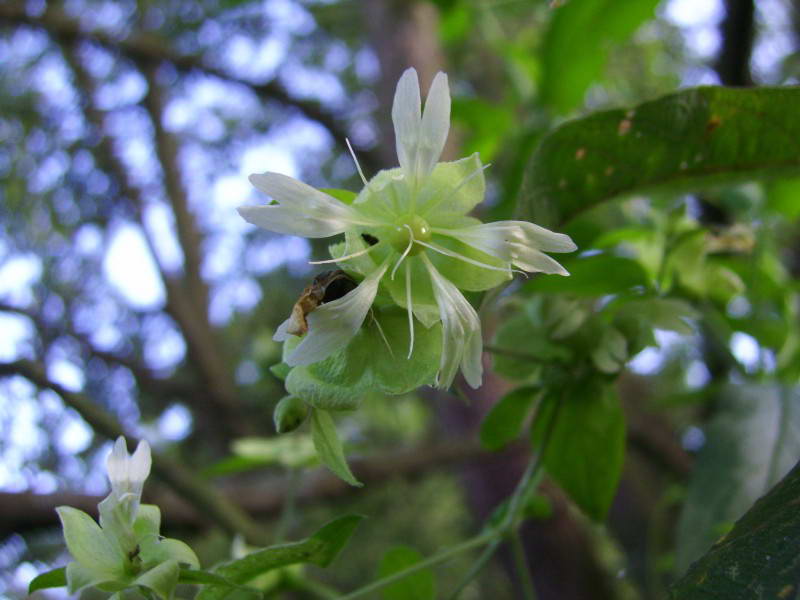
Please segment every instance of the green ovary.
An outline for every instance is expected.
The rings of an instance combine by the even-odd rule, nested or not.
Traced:
[[[397,252],[402,253],[406,250],[412,237],[416,241],[429,242],[432,236],[429,224],[418,215],[406,215],[397,219],[394,225],[390,229],[388,240],[393,247]],[[418,254],[425,249],[423,245],[414,244],[409,251],[409,255],[413,256]]]

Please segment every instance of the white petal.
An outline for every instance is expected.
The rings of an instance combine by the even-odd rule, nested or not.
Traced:
[[[290,177],[281,174],[269,173],[251,175],[249,179],[256,188],[269,195],[278,202],[278,206],[239,207],[239,214],[249,222],[272,231],[308,237],[326,237],[342,232],[351,224],[364,224],[356,211],[333,197]]]
[[[388,268],[388,261],[362,281],[356,288],[337,300],[323,304],[307,315],[308,331],[302,341],[286,359],[286,363],[290,366],[307,365],[320,361],[345,345],[359,330],[374,300],[380,280]]]
[[[289,334],[287,329],[290,324],[292,320],[291,316],[288,318],[278,326],[272,339],[275,341],[282,342],[288,339]]]
[[[422,118],[417,159],[417,174],[420,178],[430,174],[440,157],[448,135],[450,124],[450,115],[451,101],[449,91],[447,74],[440,72],[434,78],[427,97]]]
[[[242,206],[237,208],[240,215],[250,223],[273,232],[290,235],[295,235],[308,238],[320,238],[329,237],[341,233],[346,230],[348,226],[340,220],[331,218],[323,219],[312,218],[307,215],[300,214],[281,205],[271,205],[269,206]]]
[[[421,125],[421,103],[419,85],[417,73],[414,68],[409,68],[402,75],[397,85],[392,110],[392,118],[394,126],[397,153],[400,164],[406,174],[413,176],[416,170],[417,158]]]
[[[543,272],[549,274],[556,274],[568,277],[569,273],[562,265],[547,255],[531,247],[519,244],[511,244],[515,249],[516,256],[513,263],[525,271],[534,272]]]
[[[116,440],[113,448],[106,461],[108,476],[114,489],[121,483],[128,480],[128,468],[129,456],[127,450],[125,439],[121,436]]]
[[[423,259],[431,277],[434,293],[442,321],[443,335],[442,355],[438,380],[438,387],[446,388],[451,385],[459,365],[468,384],[474,388],[480,387],[482,379],[482,342],[480,321],[475,310],[456,287],[439,273],[427,257],[423,254]]]
[[[533,224],[521,221],[501,221],[459,229],[436,229],[435,232],[454,238],[503,261],[508,262],[526,271],[565,275],[569,274],[558,262],[544,254],[541,250],[556,252],[569,252],[577,248],[569,236],[553,232]]]
[[[530,222],[524,221],[509,221],[508,223],[517,224],[522,228],[526,243],[542,251],[562,253],[563,252],[572,252],[577,250],[577,246],[568,235],[554,232]]]
[[[137,448],[130,460],[129,476],[131,481],[134,485],[140,485],[146,480],[149,475],[152,463],[150,446],[146,440],[141,440]]]

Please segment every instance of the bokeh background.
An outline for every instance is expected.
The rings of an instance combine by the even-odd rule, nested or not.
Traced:
[[[346,590],[371,577],[379,554],[392,543],[408,542],[427,554],[473,532],[502,489],[514,484],[521,453],[486,457],[473,432],[491,394],[468,405],[444,393],[368,399],[363,409],[339,422],[369,486],[354,493],[318,471],[296,472],[309,458],[308,438],[275,442],[271,419],[283,385],[268,371],[281,355],[270,335],[316,270],[306,261],[324,257],[326,244],[259,231],[239,218],[235,206],[265,201],[246,181],[251,172],[278,171],[319,187],[359,189],[359,180],[344,140],[349,137],[368,176],[396,163],[389,113],[395,82],[406,66],[418,68],[424,90],[438,69],[450,74],[454,123],[447,152],[452,158],[478,150],[489,164],[487,204],[480,209],[491,218],[512,218],[525,191],[525,166],[540,136],[566,118],[608,107],[628,105],[688,86],[725,83],[739,86],[796,84],[800,68],[800,4],[795,0],[676,0],[586,1],[585,19],[566,28],[554,16],[563,2],[512,0],[367,1],[259,0],[15,1],[0,3],[0,596],[22,597],[32,576],[67,560],[53,507],[67,503],[90,510],[107,489],[104,462],[115,427],[149,440],[159,453],[234,498],[271,531],[280,527],[297,538],[345,509],[375,517],[331,573],[308,572]],[[545,598],[660,598],[674,568],[671,540],[693,457],[703,446],[714,406],[706,392],[731,378],[768,380],[776,367],[768,331],[741,326],[720,337],[700,328],[694,337],[658,332],[660,344],[632,358],[622,388],[640,401],[632,417],[631,461],[625,476],[650,488],[646,499],[631,500],[626,478],[608,529],[590,527],[560,498],[540,516],[549,537],[534,560]],[[676,206],[710,225],[744,223],[751,233],[775,240],[769,251],[789,306],[797,240],[792,201],[771,213],[762,212],[764,192],[751,184],[727,204],[683,196]],[[190,539],[206,565],[230,555],[231,529],[188,505],[163,474],[149,484],[146,496],[162,504],[169,536]],[[489,566],[463,597],[513,597],[513,580],[500,561]],[[746,288],[724,308],[730,317],[754,315],[754,288]],[[292,485],[299,486],[299,506],[286,519],[276,518]],[[447,565],[443,577],[454,582],[470,564],[467,556]],[[108,426],[99,410],[114,416]]]

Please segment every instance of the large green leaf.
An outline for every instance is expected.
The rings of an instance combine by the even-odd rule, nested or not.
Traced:
[[[694,564],[686,575],[673,586],[672,594],[673,600],[749,600],[759,598],[785,600],[797,598],[800,581],[800,512],[797,507],[800,496],[800,463],[783,480],[753,506],[735,525],[730,533],[718,541],[709,552]]]
[[[536,397],[538,389],[531,386],[525,386],[511,391],[498,401],[484,419],[481,425],[480,434],[481,445],[490,450],[499,450],[519,436],[525,423],[525,418],[529,413]]]
[[[260,575],[275,569],[298,563],[311,563],[321,567],[328,566],[348,541],[362,517],[357,515],[347,515],[329,522],[312,536],[302,541],[274,546],[255,551],[243,557],[216,567],[213,572],[221,578],[219,582],[225,581],[227,585],[214,585],[212,579],[201,572],[192,572],[193,581],[212,584],[204,587],[198,595],[196,600],[218,600],[227,596],[231,591],[230,584],[245,584]],[[183,577],[186,581],[187,575],[184,571]]]
[[[565,113],[578,107],[582,102],[587,88],[602,75],[609,48],[629,38],[643,22],[652,17],[659,0],[627,0],[622,7],[617,0],[582,0],[566,2],[554,10],[549,28],[546,33],[542,50],[542,69],[541,98],[544,103],[559,113]]]
[[[679,521],[677,537],[677,568],[680,573],[685,572],[689,565],[706,551],[720,535],[789,470],[800,455],[800,394],[797,389],[773,385],[736,385],[723,392],[720,410],[707,430],[707,441],[700,454],[692,475],[683,512]]]
[[[534,444],[541,447],[546,440],[543,459],[546,470],[588,516],[597,521],[604,519],[615,494],[623,466],[625,443],[625,422],[620,403],[613,386],[599,378],[587,378],[563,387],[560,391],[551,391],[544,396],[532,431]]]
[[[529,171],[533,203],[545,202],[559,209],[563,221],[607,199],[658,189],[686,191],[709,185],[800,173],[800,115],[796,109],[800,100],[800,88],[735,89],[716,87],[702,87],[683,91],[631,108],[600,112],[566,123],[547,136],[534,154]]]

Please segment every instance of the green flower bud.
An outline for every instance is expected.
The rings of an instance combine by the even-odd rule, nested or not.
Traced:
[[[273,417],[275,426],[277,433],[281,434],[290,432],[298,428],[305,420],[308,414],[308,405],[302,400],[294,396],[286,396],[279,402],[275,408]]]

